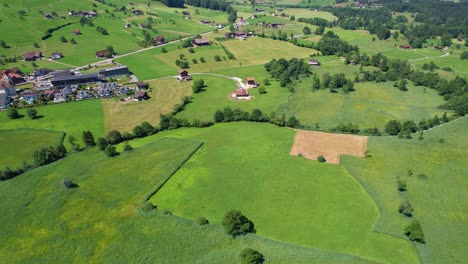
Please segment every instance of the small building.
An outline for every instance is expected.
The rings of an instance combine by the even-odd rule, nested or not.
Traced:
[[[132,9],[131,12],[135,15],[143,15],[143,11],[142,11],[138,9]]]
[[[130,72],[127,66],[126,66],[123,65],[115,67],[101,70],[98,71],[98,75],[104,77],[111,77],[129,75],[130,73]]]
[[[434,48],[439,50],[443,50],[445,48],[442,46],[434,46]]]
[[[247,77],[247,86],[253,88],[259,87],[257,86],[259,85],[255,80],[255,78],[251,77]]]
[[[195,47],[203,46],[207,46],[211,45],[210,41],[206,39],[195,39],[192,41],[192,45]]]
[[[231,39],[235,37],[235,33],[231,32],[228,32],[224,34],[226,40],[227,39]]]
[[[409,44],[403,44],[405,45],[400,45],[399,48],[406,49],[412,49],[412,46]]]
[[[50,14],[47,13],[42,16],[46,19],[51,19],[54,17]]]
[[[53,60],[57,60],[62,58],[63,56],[64,55],[60,52],[54,52],[49,58]]]
[[[211,20],[207,19],[203,19],[205,20],[201,20],[201,23],[208,25],[211,24]]]
[[[130,28],[131,26],[131,24],[127,23],[126,23],[124,27],[126,28]]]
[[[235,96],[238,98],[244,98],[249,97],[249,94],[247,89],[239,88],[235,90]]]
[[[96,52],[96,57],[99,58],[104,58],[106,55],[108,51],[109,50],[101,50]]]
[[[182,69],[180,69],[178,73],[179,73],[177,77],[178,80],[183,81],[187,81],[192,80],[192,78],[186,70]]]
[[[462,42],[464,39],[460,37],[459,38],[458,36],[457,41]]]
[[[148,26],[149,25],[145,22],[141,22],[143,23],[140,23],[140,27],[143,28],[147,28]]]
[[[97,12],[91,11],[83,11],[85,12],[81,12],[81,16],[90,17],[88,18],[96,17],[98,16]]]
[[[222,29],[223,28],[223,24],[217,23],[216,26],[218,29]]]
[[[73,35],[81,35],[81,31],[76,29],[75,28],[72,32]]]
[[[284,23],[269,23],[268,22],[267,27],[272,28],[278,28],[285,25]]]
[[[150,98],[148,94],[146,93],[148,92],[142,91],[137,91],[136,93],[135,91],[134,100],[137,101],[148,100]]]
[[[248,34],[242,31],[239,31],[235,32],[235,35],[236,39],[245,40],[248,36]]]
[[[166,43],[164,36],[156,36],[153,40],[155,45],[160,45]]]
[[[23,53],[24,59],[25,57],[25,61],[34,61],[43,57],[42,52],[38,51],[29,51],[31,52],[27,52]]]
[[[29,104],[31,104],[35,102],[39,97],[40,96],[38,92],[33,90],[26,90],[28,91],[24,91],[21,96],[21,99],[25,101]]]
[[[44,91],[44,98],[47,100],[54,100],[56,94],[60,93],[60,90],[56,89],[48,89]]]
[[[136,88],[139,90],[144,90],[148,88],[149,87],[147,83],[145,82],[139,81],[141,82],[137,82],[136,84]]]
[[[78,14],[78,12],[74,10],[70,10],[68,13],[68,15],[73,16],[77,16]]]
[[[310,59],[312,60],[309,60],[308,64],[314,66],[320,66],[321,65],[319,61],[315,59]]]

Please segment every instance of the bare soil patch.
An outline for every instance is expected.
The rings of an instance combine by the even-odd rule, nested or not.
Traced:
[[[367,148],[368,136],[362,136],[339,134],[321,132],[311,131],[297,130],[293,146],[289,155],[301,155],[304,157],[315,161],[319,155],[323,155],[328,163],[340,164],[340,155],[349,155],[359,157],[365,157],[366,148]]]

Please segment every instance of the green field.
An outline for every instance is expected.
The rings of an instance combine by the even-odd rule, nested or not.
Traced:
[[[73,135],[77,139],[79,144],[83,146],[81,140],[83,131],[87,130],[91,131],[96,139],[104,135],[104,116],[101,103],[101,100],[89,100],[85,101],[52,105],[35,108],[37,111],[40,118],[32,120],[25,116],[26,112],[25,108],[18,111],[24,117],[14,120],[8,119],[5,111],[0,112],[0,129],[30,128],[51,130],[65,132],[69,135]],[[67,140],[65,146],[69,147]]]
[[[374,199],[382,214],[379,222],[376,226],[377,231],[387,233],[399,237],[403,237],[403,229],[411,221],[397,212],[398,206],[401,200],[408,199],[414,208],[414,217],[421,222],[426,240],[426,244],[418,246],[419,255],[424,263],[464,263],[468,258],[466,249],[467,221],[467,206],[466,202],[468,198],[466,191],[468,187],[466,159],[466,150],[468,146],[468,118],[463,118],[454,122],[424,133],[424,140],[400,140],[394,137],[369,138],[368,150],[373,157],[365,160],[348,157],[342,157],[342,163]],[[398,178],[407,181],[408,191],[404,193],[398,193],[396,182]],[[422,173],[427,174],[427,179],[416,176]],[[408,170],[412,170],[415,174],[408,177]],[[439,143],[440,138],[446,139],[444,143]]]
[[[63,138],[63,133],[54,131],[33,129],[17,129],[13,130],[0,130],[0,144],[1,148],[0,155],[0,171],[6,167],[13,169],[15,169],[22,166],[24,161],[31,165],[32,161],[32,153],[37,150],[43,147],[54,146],[62,142]]]
[[[94,149],[71,155],[64,159],[0,184],[0,205],[4,210],[0,217],[1,225],[0,258],[7,263],[69,262],[92,263],[114,263],[118,262],[137,263],[151,262],[156,263],[239,263],[239,255],[241,250],[247,247],[253,247],[265,253],[269,263],[327,263],[331,259],[341,263],[375,263],[375,262],[349,255],[296,246],[253,235],[234,240],[227,236],[219,225],[210,225],[201,227],[185,219],[160,213],[146,214],[137,213],[136,209],[145,194],[149,192],[196,150],[200,143],[196,141],[168,138],[167,137],[111,159]],[[80,185],[76,189],[64,190],[60,182],[65,177]],[[140,163],[144,159],[151,159],[152,162]]]
[[[354,84],[356,91],[348,94],[336,93],[332,93],[328,90],[312,91],[311,82],[304,81],[296,86],[296,92],[282,105],[277,109],[277,114],[285,113],[288,116],[294,115],[305,125],[313,127],[317,122],[322,129],[329,129],[341,123],[347,123],[351,122],[358,125],[361,129],[364,128],[374,127],[383,128],[386,122],[393,119],[400,120],[412,120],[416,122],[426,118],[433,117],[436,113],[440,116],[445,112],[436,107],[444,103],[443,98],[438,95],[435,91],[427,88],[419,87],[409,84],[407,92],[403,92],[394,87],[392,82],[379,83],[371,82],[363,82]]]
[[[347,171],[339,166],[320,163],[289,155],[294,136],[294,131],[267,124],[243,123],[217,125],[206,129],[185,129],[161,134],[205,141],[205,145],[169,181],[151,200],[162,209],[168,209],[179,215],[192,219],[203,215],[218,225],[226,211],[232,208],[240,209],[254,222],[259,235],[310,247],[350,254],[377,261],[392,263],[417,263],[418,258],[414,248],[406,241],[381,234],[373,232],[373,227],[379,216],[379,212],[368,195]]]

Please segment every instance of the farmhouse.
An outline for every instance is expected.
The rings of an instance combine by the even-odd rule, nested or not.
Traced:
[[[62,58],[63,56],[64,55],[60,52],[54,52],[54,54],[53,52],[49,58],[53,60],[57,60]]]
[[[80,10],[79,14],[82,16],[89,17],[89,18],[93,17],[97,17],[98,16],[97,12],[91,11],[85,11],[81,12]]]
[[[234,33],[236,34],[235,35],[236,39],[238,39],[245,40],[248,36],[248,34],[242,31],[238,31]]]
[[[205,20],[201,20],[201,23],[205,24],[209,24],[207,25],[211,24],[211,20],[207,19],[203,19]]]
[[[143,15],[143,11],[142,11],[138,9],[132,9],[131,12],[135,15]]]
[[[60,90],[56,89],[49,89],[44,91],[44,98],[47,100],[54,100],[56,94],[60,93]]]
[[[269,28],[278,28],[285,25],[284,23],[268,23],[267,26]]]
[[[192,45],[195,47],[203,46],[207,46],[211,45],[210,41],[206,39],[195,39],[192,41]]]
[[[139,92],[135,92],[134,99],[136,101],[148,100],[150,98],[148,94],[146,93],[148,92],[141,91],[137,91]]]
[[[29,51],[31,52],[27,52],[23,53],[23,55],[25,59],[25,61],[36,61],[34,60],[39,59],[44,56],[42,56],[42,52],[38,51]]]
[[[101,50],[96,52],[96,57],[99,58],[104,58],[108,51],[106,50]]]
[[[183,81],[187,81],[192,80],[192,78],[188,73],[186,70],[182,69],[180,69],[178,73],[179,73],[177,77],[177,79]]]
[[[412,46],[409,44],[406,44],[398,46],[403,49],[412,49]]]
[[[139,81],[141,82],[137,82],[136,85],[136,89],[139,90],[144,90],[148,88],[148,84],[145,82]]]
[[[251,77],[247,77],[247,86],[253,88],[255,88],[259,86],[259,85],[255,80],[255,78]]]
[[[113,77],[118,76],[129,75],[130,73],[128,67],[123,65],[121,65],[116,67],[100,70],[98,71],[98,75],[104,77]]]
[[[231,39],[235,37],[235,33],[229,32],[228,32],[224,34],[226,40],[227,39]]]
[[[75,35],[81,35],[81,31],[76,29],[72,31],[72,34]]]
[[[50,14],[47,13],[42,16],[46,19],[51,19],[54,17]]]
[[[315,59],[310,59],[312,60],[309,60],[308,64],[314,66],[320,66],[320,62],[319,61]]]
[[[244,99],[248,97],[249,97],[249,93],[248,93],[247,89],[239,88],[237,89],[236,89],[235,93],[235,97],[239,99],[240,97],[240,99]]]
[[[439,50],[443,50],[445,48],[442,46],[434,46],[434,48]]]
[[[166,43],[164,36],[156,36],[153,40],[155,45],[160,45]]]

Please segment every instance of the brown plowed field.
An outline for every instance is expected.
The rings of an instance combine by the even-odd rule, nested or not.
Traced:
[[[359,157],[365,157],[366,148],[367,148],[368,136],[362,136],[339,134],[321,132],[311,131],[297,130],[293,146],[290,153],[292,155],[298,155],[300,154],[304,157],[309,159],[316,160],[319,155],[323,155],[328,163],[340,164],[340,155],[344,154]]]

